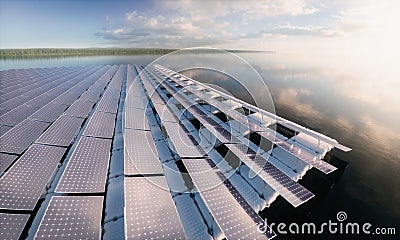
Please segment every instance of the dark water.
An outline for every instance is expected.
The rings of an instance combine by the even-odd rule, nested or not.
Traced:
[[[376,72],[370,69],[349,66],[344,63],[331,63],[317,59],[304,58],[300,56],[281,55],[277,53],[243,53],[239,55],[249,62],[258,71],[269,88],[277,114],[288,119],[327,135],[352,148],[350,152],[344,153],[336,149],[327,156],[340,170],[327,177],[312,169],[300,182],[317,195],[315,199],[295,209],[280,198],[267,210],[261,214],[268,218],[268,222],[310,222],[321,223],[336,219],[336,214],[340,211],[347,212],[347,222],[363,223],[368,222],[372,224],[371,230],[377,227],[396,227],[397,236],[374,235],[374,239],[399,239],[400,205],[400,100],[398,92],[400,88],[400,82],[395,75],[377,67]],[[110,56],[80,57],[52,59],[0,61],[0,69],[107,64],[147,64],[158,57],[154,55],[139,55],[135,56]],[[228,81],[214,81],[213,83],[230,90],[232,94],[247,100],[250,98]],[[264,89],[260,90],[256,85],[249,87],[253,99],[269,99],[268,94]],[[341,235],[327,235],[323,238],[338,239],[369,239],[373,236]],[[278,239],[321,238],[323,236],[280,235]],[[244,80],[251,85],[253,81],[251,77]],[[207,83],[212,80],[202,79]],[[171,67],[176,63],[170,62]]]

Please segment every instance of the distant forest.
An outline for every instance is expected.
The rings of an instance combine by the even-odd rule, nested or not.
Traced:
[[[126,55],[149,54],[166,54],[174,51],[177,49],[167,49],[145,48],[96,48],[75,49],[53,48],[34,48],[32,49],[0,49],[0,58],[6,59],[7,58],[24,58],[47,57],[78,56],[106,55]]]
[[[82,56],[109,55],[127,55],[150,54],[168,54],[179,49],[171,49],[149,48],[86,48],[82,49],[62,48],[33,48],[31,49],[0,49],[0,58],[3,59],[33,58],[37,58],[44,57],[42,58],[55,57]],[[259,52],[257,51],[235,50],[225,50],[231,52]],[[209,51],[214,52],[213,49]]]

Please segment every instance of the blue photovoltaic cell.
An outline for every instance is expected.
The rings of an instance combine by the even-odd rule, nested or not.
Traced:
[[[146,111],[143,109],[135,108],[125,107],[125,111],[124,126],[126,128],[136,129],[145,130],[150,130],[150,128],[146,115]]]
[[[0,175],[13,163],[18,156],[16,155],[12,155],[1,153],[0,154]]]
[[[67,115],[83,118],[87,118],[92,110],[95,103],[86,101],[83,101],[78,99],[66,110],[64,114]]]
[[[87,137],[81,137],[70,159],[56,188],[56,192],[67,193],[91,193],[104,192],[109,163],[111,144],[111,139],[106,139]]]
[[[55,103],[51,102],[49,103],[40,109],[38,110],[29,117],[31,119],[47,122],[51,123],[55,121],[67,108],[68,106],[63,104]]]
[[[69,146],[73,141],[80,129],[83,123],[84,119],[65,115],[63,115],[55,121],[39,138],[36,142],[44,144],[60,146]]]
[[[50,123],[41,122],[27,119],[22,122],[10,130],[0,137],[0,152],[20,154],[28,148],[30,144],[34,142],[44,131],[50,124]]]
[[[150,131],[137,130],[131,129],[125,129],[124,131],[125,153],[124,157],[125,167],[124,172],[126,175],[161,174],[163,173],[157,151]]]
[[[124,216],[125,222],[125,239],[186,239],[184,231],[174,203],[172,199],[164,176],[156,176],[151,178],[151,181],[143,177],[137,178],[125,178],[124,181],[125,205],[125,212]]]
[[[90,118],[89,122],[84,131],[83,135],[88,136],[103,138],[112,138],[114,134],[114,130],[116,118],[116,114],[114,114],[103,112],[98,112],[96,111]]]
[[[4,240],[8,240],[19,239],[22,232],[30,216],[29,214],[14,214],[0,213],[0,239]]]
[[[35,239],[101,239],[101,221],[103,206],[103,196],[53,196],[50,201],[45,213],[41,221],[35,236]]]
[[[25,210],[33,210],[54,171],[64,155],[66,149],[59,147],[33,144],[18,160],[0,179],[0,209]]]
[[[119,100],[117,100],[107,97],[102,97],[98,103],[98,104],[96,108],[97,111],[112,113],[116,113],[115,114],[118,112],[118,108]]]
[[[202,157],[206,154],[205,153],[197,143],[193,143],[187,132],[186,133],[184,129],[179,123],[175,123],[165,122],[163,124],[168,135],[172,142],[177,153],[181,158],[187,157],[191,158]]]
[[[3,115],[0,116],[0,124],[6,125],[9,126],[14,126],[26,119],[29,116],[38,110],[38,108],[31,106],[26,105],[22,105],[10,111],[9,111]]]

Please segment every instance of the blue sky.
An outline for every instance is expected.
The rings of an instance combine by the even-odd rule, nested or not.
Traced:
[[[168,47],[176,48],[206,46],[226,48],[288,51],[305,49],[310,50],[310,45],[316,51],[341,49],[360,45],[359,41],[368,37],[370,42],[395,29],[398,18],[396,11],[400,5],[395,1],[343,0],[339,1],[293,0],[239,1],[209,1],[83,1],[79,0],[65,1],[0,1],[0,48],[63,47]],[[388,39],[391,44],[395,42],[392,37]],[[364,44],[366,48],[370,47],[373,43]],[[389,27],[393,23],[393,30]],[[387,29],[383,33],[382,28]]]

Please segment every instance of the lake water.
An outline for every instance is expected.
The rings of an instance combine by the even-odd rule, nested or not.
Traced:
[[[270,90],[276,113],[283,117],[332,137],[353,150],[346,154],[336,149],[327,156],[341,169],[329,177],[312,170],[300,182],[317,195],[311,201],[295,209],[281,199],[273,203],[271,207],[261,215],[268,218],[268,222],[314,222],[321,223],[336,219],[336,214],[340,211],[345,211],[348,217],[346,222],[370,223],[375,227],[397,227],[396,232],[399,234],[400,212],[400,100],[398,92],[400,88],[400,81],[394,73],[378,66],[375,70],[370,67],[355,64],[346,59],[337,62],[319,58],[276,53],[239,53],[241,57],[247,61],[258,71]],[[69,66],[108,64],[147,64],[160,56],[154,55],[138,55],[134,56],[106,56],[13,60],[0,60],[0,69]],[[253,86],[252,94],[254,99],[268,99],[267,92],[259,91]],[[227,89],[233,86],[226,81],[209,81]],[[246,96],[240,96],[241,91],[233,89],[231,93],[246,100]],[[397,239],[393,236],[374,236],[378,239]],[[327,235],[326,238],[337,239],[338,235]],[[358,238],[354,234],[345,239]],[[282,239],[294,237],[280,235]],[[248,83],[252,84],[252,79],[246,79]],[[171,61],[170,66],[175,65]],[[359,239],[365,239],[364,235]]]

